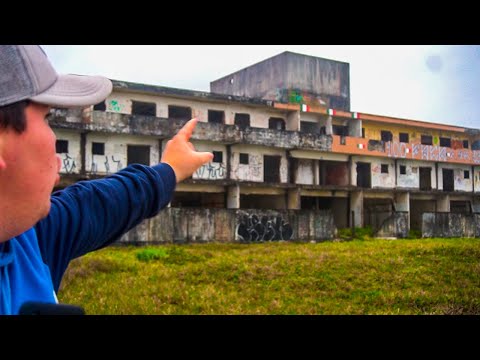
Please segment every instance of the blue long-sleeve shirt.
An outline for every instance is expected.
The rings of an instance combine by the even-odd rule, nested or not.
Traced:
[[[71,260],[87,253],[109,245],[122,235],[145,219],[155,215],[170,202],[177,182],[172,168],[167,164],[162,163],[152,167],[136,164],[130,166],[107,178],[90,181],[81,181],[51,195],[51,209],[49,215],[23,234],[0,244],[0,314],[17,314],[22,304],[27,301],[54,303],[61,280]]]

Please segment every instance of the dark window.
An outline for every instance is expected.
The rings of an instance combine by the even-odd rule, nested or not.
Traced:
[[[431,190],[431,168],[429,167],[420,167],[419,170],[420,179],[419,180],[419,184],[420,190]]]
[[[213,151],[214,158],[213,158],[212,162],[218,163],[222,163],[223,161],[223,152],[221,151]]]
[[[440,146],[443,147],[449,147],[450,149],[451,145],[451,140],[450,138],[440,137]]]
[[[409,141],[409,134],[407,133],[399,133],[399,142],[408,143]]]
[[[469,141],[467,140],[463,140],[463,148],[468,149],[469,147]]]
[[[133,164],[135,163],[147,165],[150,165],[150,146],[146,145],[128,145],[127,148],[127,165]]]
[[[239,158],[239,160],[240,164],[244,164],[248,165],[249,163],[249,154],[247,153],[240,153]]]
[[[468,214],[466,215],[471,214],[471,206],[470,201],[450,201],[450,212],[453,213]]]
[[[383,131],[382,129],[381,134],[381,140],[385,142],[387,142],[392,141],[393,137],[392,132],[390,131]]]
[[[192,117],[192,112],[190,107],[177,106],[173,105],[169,105],[168,108],[168,117],[172,119],[185,120],[190,120]]]
[[[371,167],[370,163],[366,163],[358,162],[356,166],[357,174],[357,187],[366,188],[371,188]]]
[[[314,134],[318,132],[318,124],[314,122],[310,122],[302,121],[300,123],[300,132],[309,133],[314,133]]]
[[[68,153],[68,141],[66,140],[56,140],[56,153]]]
[[[280,183],[280,164],[281,156],[272,156],[264,155],[264,182]]]
[[[106,105],[105,101],[99,103],[94,105],[93,110],[101,111],[105,111],[106,109]]]
[[[334,125],[332,125],[332,131],[333,135],[346,136],[348,136],[348,126]]]
[[[443,191],[454,191],[454,173],[453,169],[444,169],[442,170],[443,186]]]
[[[467,170],[465,170],[464,173],[464,179],[469,179],[470,177],[470,172]]]
[[[224,124],[224,111],[210,110],[208,110],[208,122],[211,123]]]
[[[104,155],[104,150],[105,144],[103,143],[96,142],[92,142],[92,154],[95,155]]]
[[[269,129],[281,130],[285,130],[285,122],[283,118],[272,117],[270,118],[269,119],[269,126],[268,124]]]
[[[362,128],[362,138],[365,138],[365,128]]]
[[[387,175],[389,171],[388,170],[388,164],[381,164],[381,173],[387,173]]]
[[[236,113],[235,116],[234,120],[234,124],[238,126],[241,130],[245,130],[246,128],[250,126],[250,115],[245,113]]]
[[[143,102],[137,101],[132,101],[132,114],[134,115],[155,116],[156,116],[156,104],[154,103]]]
[[[421,135],[421,144],[426,145],[431,145],[433,144],[432,140],[432,136],[430,135]]]
[[[399,167],[400,173],[401,175],[405,175],[406,173],[406,166],[404,165],[400,165]]]

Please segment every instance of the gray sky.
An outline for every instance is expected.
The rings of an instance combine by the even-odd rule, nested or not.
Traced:
[[[41,45],[59,73],[88,74],[103,75],[113,79],[193,90],[209,91],[210,82],[287,50],[307,55],[316,56],[350,63],[350,94],[352,111],[456,125],[480,129],[480,46],[454,46],[358,45],[349,46],[301,45]]]

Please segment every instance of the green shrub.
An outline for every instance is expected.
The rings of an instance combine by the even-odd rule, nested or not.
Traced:
[[[147,262],[150,261],[168,257],[169,255],[165,249],[163,248],[148,248],[137,251],[135,255],[139,261]]]
[[[355,236],[352,236],[352,230],[353,229],[349,228],[338,229],[338,236],[340,239],[347,240],[366,240],[373,237],[373,231],[371,227],[372,226],[367,226],[363,228],[357,227],[355,227]]]
[[[412,230],[412,228],[409,232],[408,237],[406,238],[413,239],[418,239],[422,238],[422,234],[421,230]]]

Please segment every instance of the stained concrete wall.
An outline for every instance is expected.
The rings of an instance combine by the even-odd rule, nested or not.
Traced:
[[[454,169],[454,191],[465,191],[472,192],[473,189],[472,184],[472,175],[471,166],[467,165],[459,165],[455,164],[439,163],[438,166],[438,182],[439,190],[443,190],[443,173],[442,169]],[[467,179],[464,178],[464,171],[469,171],[469,178]]]
[[[166,208],[153,218],[145,220],[138,226],[122,236],[119,240],[120,243],[146,244],[151,243],[200,242],[236,242],[291,241],[319,241],[333,238],[336,234],[332,213],[325,211],[286,210],[281,211],[269,210],[245,209],[240,210],[228,209]]]
[[[197,126],[191,140],[199,140],[216,142],[226,144],[244,144],[287,149],[301,149],[319,151],[331,151],[332,145],[332,137],[330,136],[307,133],[301,133],[293,131],[281,131],[277,130],[251,127],[241,130],[235,125],[224,125],[200,122]],[[84,120],[80,117],[76,117],[74,121],[68,121],[71,110],[60,110],[58,114],[50,123],[56,132],[58,129],[130,135],[156,136],[160,139],[170,138],[176,134],[185,123],[185,121],[137,115],[133,116],[124,114],[98,111],[94,111],[88,119]]]
[[[401,159],[397,159],[397,187],[402,188],[406,188],[419,189],[420,183],[420,174],[419,167],[426,167],[431,168],[430,174],[431,180],[431,188],[436,190],[435,164],[432,162],[412,161]],[[400,174],[400,166],[406,166],[406,174]]]
[[[436,203],[435,199],[428,200],[426,199],[410,199],[410,228],[413,230],[422,230],[423,213],[430,212],[435,212],[436,207]]]
[[[140,136],[97,133],[89,133],[86,137],[86,147],[85,151],[86,155],[86,172],[88,173],[105,175],[116,172],[127,166],[128,160],[128,145],[136,145],[149,146],[150,150],[150,165],[154,165],[160,162],[159,142],[157,138],[146,136]],[[92,150],[92,142],[104,143],[104,155],[93,155]]]
[[[203,165],[193,173],[192,177],[194,179],[199,179],[218,180],[227,178],[227,161],[228,163],[226,147],[227,146],[217,143],[201,141],[191,141],[197,151],[207,151],[211,152],[214,151],[222,153],[222,162],[211,162]]]
[[[285,150],[266,147],[247,145],[232,145],[231,150],[232,157],[231,168],[231,179],[235,180],[239,180],[260,182],[264,182],[264,155],[273,156],[281,156],[279,169],[280,181],[282,183],[288,183],[288,162],[286,156]],[[249,165],[239,163],[239,153],[245,153],[249,154]]]
[[[476,192],[480,192],[480,167],[476,166],[473,167],[474,171],[474,191]]]
[[[295,179],[297,184],[306,184],[313,185],[315,177],[314,174],[315,169],[315,165],[314,165],[317,160],[305,159],[297,159],[298,168],[296,170]]]
[[[380,158],[360,156],[353,156],[352,159],[351,175],[352,185],[357,186],[357,163],[359,162],[370,163],[371,175],[371,184],[372,188],[395,188],[395,171],[394,162],[392,159],[384,158]],[[388,173],[381,173],[381,164],[388,164]]]
[[[291,121],[287,116],[287,112],[270,110],[266,107],[251,106],[233,103],[221,103],[205,100],[201,101],[197,101],[190,99],[181,99],[181,98],[129,92],[120,92],[114,90],[110,96],[106,99],[106,111],[116,113],[131,114],[132,108],[132,100],[152,103],[156,103],[156,117],[168,118],[168,106],[172,105],[192,108],[192,117],[198,117],[200,122],[208,122],[208,110],[224,111],[225,115],[225,124],[233,126],[236,113],[246,113],[250,115],[250,127],[268,128],[269,118],[272,117],[283,118],[290,129],[296,125],[287,123]]]
[[[59,140],[63,140],[68,141],[68,153],[59,153],[58,155],[60,156],[62,165],[61,168],[60,173],[65,174],[78,174],[82,171],[81,154],[81,148],[80,141],[81,137],[79,132],[68,130],[61,130],[59,129],[54,131],[58,141]]]
[[[349,111],[350,103],[349,64],[342,62],[294,53],[285,52],[265,60],[210,83],[211,92],[225,94],[230,94],[239,96],[256,97],[287,103],[306,103],[314,105],[325,105],[329,107]]]
[[[409,230],[409,221],[408,212],[395,212],[385,220],[383,222],[375,234],[376,237],[387,237],[404,238],[408,236]]]
[[[424,213],[422,220],[422,237],[480,237],[480,214],[476,214],[468,215],[452,213]]]

